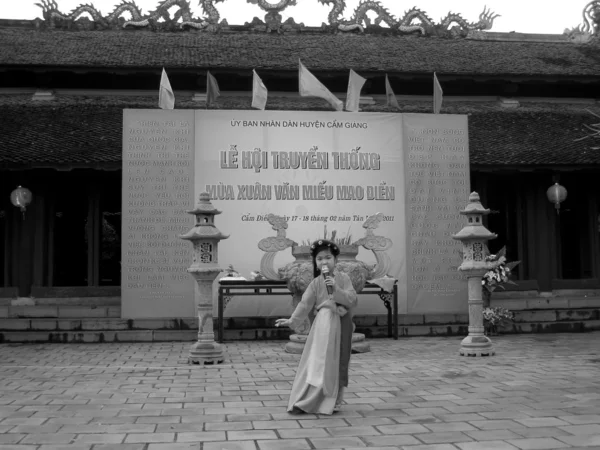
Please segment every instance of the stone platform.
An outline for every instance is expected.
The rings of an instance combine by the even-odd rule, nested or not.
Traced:
[[[389,450],[582,450],[600,449],[600,331],[583,334],[547,334],[509,335],[493,338],[497,356],[485,358],[465,358],[458,356],[461,337],[406,338],[399,340],[371,340],[371,352],[351,356],[350,381],[340,412],[330,416],[287,414],[286,407],[299,356],[283,352],[284,341],[227,342],[224,364],[212,366],[188,365],[188,343],[116,343],[71,345],[30,344],[1,344],[0,354],[0,450],[295,450],[322,449],[349,450],[366,449]]]

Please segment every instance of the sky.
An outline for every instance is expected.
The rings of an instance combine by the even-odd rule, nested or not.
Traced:
[[[486,6],[501,16],[497,18],[491,31],[533,33],[562,34],[565,28],[572,28],[583,23],[582,12],[590,0],[488,0],[484,3],[478,0],[379,0],[397,18],[403,17],[405,11],[415,6],[424,11],[437,23],[451,11],[457,13],[470,22],[477,22],[479,15]],[[324,5],[317,0],[297,0],[297,5],[286,9],[282,15],[284,20],[292,16],[297,23],[303,22],[306,26],[318,26],[327,21],[327,15],[332,5]],[[221,19],[225,18],[232,25],[239,25],[251,21],[254,16],[264,19],[264,13],[256,4],[251,4],[246,0],[226,0],[220,3],[214,2],[221,15]],[[9,19],[33,19],[42,16],[40,8],[34,5],[40,0],[0,0],[0,18]],[[96,0],[91,2],[104,15],[110,13],[121,0]],[[56,0],[60,11],[66,14],[80,4],[90,2],[90,0]],[[160,2],[156,0],[136,0],[136,4],[141,8],[144,14],[155,9]],[[350,18],[360,0],[346,0],[345,20]],[[196,0],[190,0],[191,8],[195,18],[204,17],[203,11]],[[271,3],[277,3],[273,0],[267,0]]]

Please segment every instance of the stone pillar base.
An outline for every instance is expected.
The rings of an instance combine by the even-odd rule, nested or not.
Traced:
[[[287,353],[298,354],[302,354],[308,335],[303,335],[293,334],[289,336],[290,341],[285,345],[285,350]],[[370,351],[370,345],[365,340],[365,335],[360,333],[353,333],[352,338],[352,353],[365,353]]]
[[[197,342],[191,345],[188,360],[188,364],[219,364],[224,361],[223,346],[220,344],[213,342]]]
[[[493,349],[493,345],[491,341],[488,337],[484,336],[468,336],[461,341],[460,356],[491,356],[495,355],[495,350]]]

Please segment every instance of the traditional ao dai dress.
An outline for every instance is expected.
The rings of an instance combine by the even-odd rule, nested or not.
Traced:
[[[291,317],[291,329],[297,328],[314,307],[318,311],[311,327],[301,358],[291,392],[287,410],[290,412],[299,410],[308,413],[333,414],[339,389],[348,385],[348,373],[353,333],[352,312],[357,303],[357,296],[350,279],[345,273],[334,270],[333,274],[336,284],[336,290],[330,299],[337,304],[344,306],[348,312],[342,317],[330,307],[323,307],[329,296],[323,277],[318,276],[311,282]]]

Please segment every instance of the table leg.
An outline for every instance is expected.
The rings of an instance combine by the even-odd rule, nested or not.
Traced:
[[[218,332],[218,343],[223,343],[223,336],[224,332],[223,327],[223,288],[219,286],[218,297],[218,315],[217,324]]]
[[[393,318],[394,328],[393,332],[394,340],[398,340],[398,289],[396,284],[395,284],[393,289]]]

